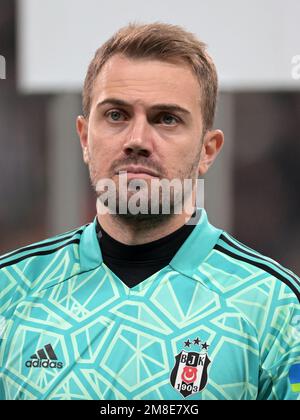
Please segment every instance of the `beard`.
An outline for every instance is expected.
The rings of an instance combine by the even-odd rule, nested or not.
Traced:
[[[96,170],[96,164],[90,159],[89,169],[91,184],[96,193],[97,199],[97,214],[109,214],[121,221],[139,228],[152,227],[160,225],[167,222],[177,214],[182,214],[184,210],[188,214],[192,215],[196,206],[193,200],[193,193],[198,178],[197,173],[201,151],[201,147],[194,161],[189,164],[184,170],[178,170],[176,177],[172,179],[164,178],[160,179],[156,178],[152,179],[135,179],[128,181],[125,173],[117,176],[119,182],[115,182],[113,178],[104,179],[99,177]]]

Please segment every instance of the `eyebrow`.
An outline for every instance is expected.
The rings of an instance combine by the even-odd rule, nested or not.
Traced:
[[[176,104],[169,103],[171,104],[165,103],[167,104],[156,104],[152,106],[151,105],[151,110],[163,111],[174,112],[178,112],[182,114],[189,115],[191,114],[191,112],[184,108]],[[97,104],[97,108],[108,104],[109,105],[120,106],[129,107],[133,107],[131,106],[133,105],[126,101],[116,98],[107,98]]]

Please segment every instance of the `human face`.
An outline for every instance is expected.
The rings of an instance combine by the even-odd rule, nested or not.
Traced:
[[[203,127],[200,102],[201,95],[198,80],[190,68],[184,62],[176,63],[145,59],[132,59],[116,54],[102,68],[95,82],[89,118],[78,117],[77,126],[83,151],[84,161],[88,164],[92,183],[95,189],[99,180],[109,178],[115,182],[118,190],[118,171],[133,165],[148,169],[153,174],[137,173],[128,173],[128,179],[143,179],[149,184],[153,178],[172,180],[196,179],[201,171],[200,157]]]

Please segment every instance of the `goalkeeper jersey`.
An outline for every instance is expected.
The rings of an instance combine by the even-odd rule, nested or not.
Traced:
[[[244,246],[224,231],[209,224],[205,210],[201,209],[200,220],[169,263],[164,267],[130,289],[103,261],[96,230],[96,221],[73,231],[20,249],[0,257],[0,399],[24,399],[161,400],[300,400],[300,282],[297,276],[274,261]]]

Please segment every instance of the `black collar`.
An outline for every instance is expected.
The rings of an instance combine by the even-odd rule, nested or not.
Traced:
[[[116,259],[120,261],[135,262],[142,262],[164,260],[170,260],[192,232],[196,224],[185,224],[174,232],[160,239],[148,243],[137,245],[130,245],[124,244],[114,239],[106,232],[103,229],[100,225],[97,218],[97,224],[96,228],[98,239],[102,254],[104,259],[107,257]],[[200,216],[200,210],[197,214],[198,219]],[[192,217],[196,216],[196,210],[195,212]]]

